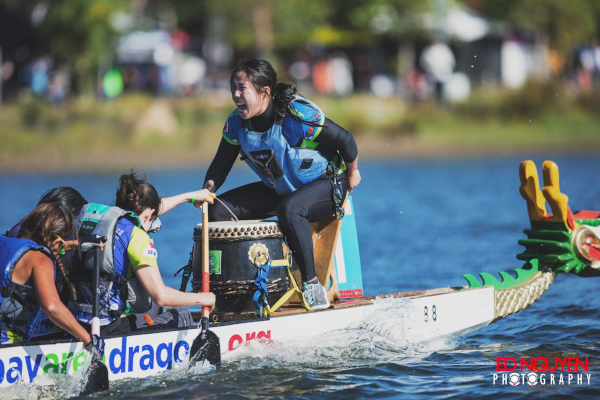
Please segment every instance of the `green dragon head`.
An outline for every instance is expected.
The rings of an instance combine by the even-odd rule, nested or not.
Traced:
[[[490,274],[480,273],[483,285],[472,275],[464,275],[470,288],[492,285],[497,290],[505,290],[524,284],[539,271],[576,274],[583,277],[600,276],[600,212],[588,211],[572,212],[568,205],[568,197],[560,192],[558,167],[553,161],[545,161],[543,165],[543,174],[544,186],[540,191],[537,170],[533,161],[528,160],[521,163],[519,171],[521,183],[519,190],[526,202],[532,229],[523,230],[528,239],[519,240],[519,244],[526,248],[516,257],[527,262],[521,269],[516,269],[516,278],[505,272],[500,272],[501,280]],[[546,214],[546,200],[554,213]]]

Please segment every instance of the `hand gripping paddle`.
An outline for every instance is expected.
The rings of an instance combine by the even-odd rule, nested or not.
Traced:
[[[79,237],[80,247],[83,251],[94,251],[93,289],[93,305],[92,314],[91,335],[95,335],[100,336],[99,303],[99,291],[100,269],[98,263],[99,253],[99,245],[107,241],[107,237],[93,235]],[[80,394],[85,395],[101,391],[108,390],[109,386],[109,374],[106,365],[101,360],[102,356],[94,353],[89,370],[89,376],[87,382],[82,390]]]
[[[190,368],[198,362],[202,362],[206,360],[213,366],[219,368],[221,364],[221,355],[219,338],[215,333],[209,330],[209,307],[202,307],[202,317],[200,323],[201,331],[197,338],[193,342],[190,353]],[[209,284],[209,248],[208,225],[208,203],[203,201],[202,208],[202,280],[202,292],[206,293],[210,291]],[[205,183],[205,188],[211,190],[214,186],[214,182],[210,180]]]

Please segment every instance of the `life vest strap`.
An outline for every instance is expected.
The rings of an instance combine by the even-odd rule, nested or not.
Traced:
[[[68,307],[70,310],[79,311],[87,313],[92,314],[93,310],[93,306],[89,304],[84,303],[80,303],[70,300],[68,303]],[[99,311],[99,316],[109,317],[114,318],[119,318],[123,315],[123,311],[114,310],[108,309],[102,306]]]
[[[190,258],[187,264],[175,273],[174,277],[176,277],[179,273],[179,272],[183,271],[180,289],[178,289],[182,292],[185,292],[190,278],[193,271],[192,264],[192,257],[190,252]]]
[[[127,279],[125,276],[121,275],[104,273],[101,273],[101,278],[105,278],[116,283],[123,285],[127,283]]]
[[[327,171],[327,175],[332,185],[332,199],[334,203],[336,212],[335,213],[336,219],[342,220],[345,214],[345,210],[342,206],[344,200],[341,193],[341,184],[338,171],[334,165],[333,161],[330,161],[326,171]]]
[[[125,276],[121,275],[101,272],[100,275],[101,279],[123,285],[127,283],[128,279]],[[71,272],[72,276],[83,275],[89,275],[94,271],[87,270],[86,268],[85,270],[79,269],[81,270],[76,270]]]

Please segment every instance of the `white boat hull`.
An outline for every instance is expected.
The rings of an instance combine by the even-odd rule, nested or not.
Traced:
[[[406,305],[404,319],[409,342],[414,344],[463,335],[490,324],[494,318],[494,290],[491,286],[469,290],[405,297]],[[236,349],[250,341],[263,339],[276,341],[316,335],[352,326],[367,318],[378,308],[375,304],[357,305],[317,312],[278,316],[268,319],[216,324],[210,327],[219,337],[224,360],[234,353]],[[111,381],[155,375],[168,370],[186,367],[189,358],[188,354],[192,343],[199,333],[199,328],[131,335],[106,339],[105,360]],[[0,388],[10,386],[20,381],[27,383],[34,381],[37,377],[50,373],[73,374],[84,364],[87,354],[83,349],[82,343],[73,341],[53,344],[30,344],[22,346],[11,345],[0,349]]]

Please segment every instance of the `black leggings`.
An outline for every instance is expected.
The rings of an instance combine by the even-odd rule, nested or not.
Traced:
[[[217,197],[241,220],[254,219],[261,219],[269,217],[268,213],[275,211],[278,219],[281,230],[287,238],[287,242],[301,273],[303,281],[309,281],[316,276],[310,223],[323,220],[335,214],[335,204],[332,197],[333,183],[325,176],[303,186],[294,192],[284,196],[279,196],[275,191],[261,182],[252,183],[231,190]],[[231,214],[219,201],[215,201],[214,205],[209,208],[209,221],[228,221],[233,220]],[[342,195],[343,199],[347,189],[347,179],[344,172],[340,177]]]

